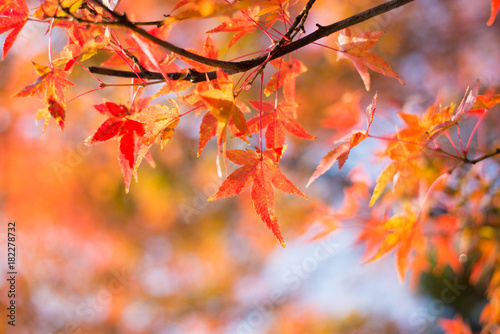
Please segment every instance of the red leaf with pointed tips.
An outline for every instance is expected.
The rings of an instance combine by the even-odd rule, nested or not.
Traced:
[[[101,113],[110,116],[98,129],[95,134],[87,139],[88,143],[102,142],[118,136],[120,141],[119,148],[120,153],[119,158],[120,165],[124,178],[126,192],[128,192],[132,175],[134,170],[134,164],[136,151],[136,137],[142,137],[145,133],[145,129],[143,124],[128,117],[133,115],[135,111],[123,105],[118,105],[111,102],[107,102],[93,106]]]
[[[279,158],[274,150],[267,150],[263,153],[257,152],[247,149],[246,151],[240,150],[232,150],[227,152],[227,156],[232,162],[244,166],[237,169],[229,175],[215,194],[209,198],[210,201],[237,195],[247,189],[252,185],[251,196],[256,212],[278,239],[283,247],[285,244],[278,225],[278,221],[274,213],[274,207],[275,201],[273,187],[287,193],[307,197],[279,170],[278,163]]]
[[[266,85],[264,92],[267,97],[274,91],[278,89],[283,85],[283,90],[286,101],[293,103],[295,98],[295,78],[302,73],[306,72],[307,68],[305,66],[301,61],[297,60],[290,63],[280,58],[281,59],[276,59],[270,62],[278,71],[273,75]]]
[[[254,32],[257,26],[257,21],[260,19],[257,15],[261,8],[257,7],[249,8],[246,12],[241,15],[243,17],[238,17],[230,19],[224,22],[215,28],[206,33],[227,32],[237,32],[233,37],[229,43],[229,48],[235,44],[239,39],[248,33]]]
[[[260,101],[249,101],[250,105],[257,110],[262,110],[262,127],[267,128],[266,133],[266,148],[271,149],[277,149],[283,147],[285,143],[285,131],[303,139],[315,139],[316,137],[310,135],[295,119],[295,113],[296,105],[289,103],[280,103],[275,109],[274,104],[266,102],[260,103]],[[250,133],[256,133],[260,131],[260,127],[261,115],[257,115],[247,122]]]
[[[26,4],[25,0],[19,0],[15,1],[9,1],[5,4],[0,4],[0,35],[8,31],[12,30],[8,35],[4,42],[2,60],[6,57],[8,53],[20,32],[26,23],[28,19],[29,10]]]
[[[57,121],[61,129],[64,129],[65,111],[66,102],[65,97],[65,92],[68,87],[76,86],[73,83],[65,79],[65,78],[69,73],[56,68],[50,68],[39,64],[33,63],[37,72],[41,76],[32,84],[27,86],[17,93],[14,97],[27,97],[35,95],[39,95],[53,118]]]

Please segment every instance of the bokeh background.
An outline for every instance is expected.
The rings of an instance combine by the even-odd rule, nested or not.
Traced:
[[[372,73],[372,90],[367,93],[357,72],[345,61],[337,62],[335,52],[316,44],[299,51],[297,56],[309,69],[297,79],[298,119],[309,132],[319,138],[313,142],[289,138],[289,146],[280,165],[289,179],[308,195],[309,200],[277,193],[277,214],[287,246],[284,250],[255,214],[248,194],[214,202],[206,202],[222,182],[215,167],[216,143],[210,142],[201,157],[196,157],[201,116],[186,115],[163,152],[155,147],[152,153],[158,167],[140,166],[138,183],[133,182],[130,193],[126,195],[118,162],[118,143],[113,141],[88,147],[83,143],[105,119],[91,107],[106,98],[122,104],[130,100],[130,88],[111,88],[85,95],[68,103],[66,129],[62,133],[52,120],[45,135],[42,122],[35,123],[35,113],[43,106],[36,98],[16,99],[10,97],[37,78],[30,61],[48,65],[46,25],[30,22],[23,30],[8,57],[0,65],[0,213],[2,245],[6,245],[7,221],[16,221],[18,274],[16,301],[18,305],[16,333],[430,333],[440,333],[435,321],[440,317],[452,317],[462,303],[468,307],[471,324],[477,328],[478,315],[484,303],[484,287],[460,290],[454,303],[444,302],[440,296],[446,284],[456,284],[457,279],[450,270],[415,281],[398,282],[392,254],[374,263],[362,265],[363,246],[354,243],[361,227],[354,218],[318,241],[311,241],[323,222],[337,226],[335,214],[322,218],[314,214],[319,206],[327,211],[340,207],[346,189],[356,184],[366,187],[367,194],[385,164],[374,154],[381,144],[369,139],[352,152],[342,172],[334,168],[306,190],[304,186],[321,158],[345,130],[324,126],[324,119],[348,113],[354,127],[364,128],[363,110],[378,90],[379,104],[371,133],[383,135],[398,127],[397,111],[421,113],[440,95],[446,103],[460,101],[467,87],[480,80],[482,90],[500,84],[500,21],[488,28],[485,23],[490,15],[490,0],[421,0],[352,28],[356,31],[381,30],[385,33],[372,51],[384,58],[406,83]],[[312,32],[316,23],[326,25],[381,3],[373,0],[346,1],[318,0],[310,14],[306,31]],[[183,47],[201,49],[206,31],[220,24],[220,18],[181,22],[171,32],[168,40]],[[230,59],[268,47],[270,42],[258,32],[226,50],[232,34],[213,34],[221,59]],[[123,0],[119,8],[135,15],[136,20],[157,20],[172,9],[176,2],[144,0],[140,3]],[[78,85],[67,93],[69,99],[99,86],[84,70],[76,67],[69,79]],[[52,50],[55,55],[66,43],[65,31],[54,29]],[[8,302],[6,279],[0,279],[0,308],[4,310]],[[336,48],[336,34],[318,42]],[[110,55],[103,53],[86,62],[87,66],[106,59]],[[2,246],[0,268],[6,273],[6,247]],[[257,85],[243,96],[252,100],[258,97]],[[0,333],[8,330],[5,319],[0,322]],[[246,147],[234,140],[231,148]],[[290,10],[296,14],[304,0]],[[39,2],[28,1],[32,10]],[[117,80],[102,78],[108,84]],[[156,100],[164,103],[169,96]]]

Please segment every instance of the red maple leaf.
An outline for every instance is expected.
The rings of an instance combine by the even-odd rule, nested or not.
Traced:
[[[40,96],[51,116],[58,122],[61,129],[64,129],[65,111],[66,102],[65,97],[65,92],[68,87],[76,86],[71,82],[63,78],[70,73],[59,69],[33,63],[37,73],[41,76],[32,84],[27,86],[17,93],[14,97],[28,97],[36,94]]]
[[[267,128],[266,133],[266,148],[271,149],[278,149],[283,147],[285,143],[285,130],[299,138],[308,139],[315,139],[316,137],[310,135],[295,119],[295,113],[296,105],[291,103],[281,103],[275,108],[273,103],[263,102],[261,106],[259,101],[249,101],[252,107],[262,111],[262,115],[257,115],[247,122],[250,133],[258,133],[262,124],[262,128]]]
[[[262,153],[246,149],[246,151],[240,150],[233,150],[227,151],[227,156],[232,162],[244,166],[237,169],[229,175],[215,194],[208,199],[209,201],[238,195],[252,185],[251,196],[256,211],[262,220],[275,235],[283,247],[286,247],[278,225],[278,221],[274,212],[275,202],[273,186],[278,189],[284,192],[301,196],[307,198],[290,180],[288,180],[278,167],[279,158],[277,154],[274,150],[267,150]]]
[[[128,117],[135,113],[135,109],[130,109],[126,106],[117,104],[110,102],[94,105],[94,108],[99,112],[110,117],[98,128],[95,134],[90,137],[86,140],[89,144],[106,141],[115,137],[120,137],[119,151],[120,149],[119,160],[121,169],[124,177],[126,192],[129,190],[131,178],[133,173],[136,148],[136,137],[142,137],[145,133],[145,129],[143,124]]]
[[[283,91],[285,98],[288,102],[294,102],[295,96],[295,78],[299,75],[307,71],[306,67],[300,60],[295,60],[290,63],[280,58],[274,60],[270,62],[279,72],[274,73],[271,78],[266,85],[264,92],[267,97],[274,91],[278,89],[283,85]]]
[[[3,51],[2,60],[5,58],[12,46],[18,35],[26,23],[28,19],[29,10],[26,4],[25,0],[21,0],[15,1],[9,0],[0,5],[0,35],[8,31],[12,30],[8,35],[4,43]]]

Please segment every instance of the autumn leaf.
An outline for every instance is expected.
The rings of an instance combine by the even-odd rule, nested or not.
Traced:
[[[257,7],[248,8],[245,12],[241,12],[239,17],[232,18],[225,21],[214,29],[207,31],[207,33],[228,32],[236,32],[236,33],[231,40],[228,47],[229,48],[235,44],[240,38],[247,34],[255,31],[259,18],[257,15],[260,9],[257,5]]]
[[[371,103],[365,110],[365,114],[367,122],[367,127],[365,132],[359,131],[355,131],[336,142],[338,145],[324,156],[317,168],[307,183],[306,188],[315,180],[322,175],[333,166],[334,163],[338,160],[339,169],[341,169],[347,159],[351,149],[358,145],[363,140],[368,137],[370,127],[373,121],[377,100],[377,94],[375,94]]]
[[[483,95],[479,95],[471,109],[467,112],[472,113],[482,113],[486,110],[487,110],[500,103],[500,94],[498,94],[494,95],[492,92],[488,91]]]
[[[497,14],[500,9],[500,0],[491,0],[491,14],[489,19],[487,23],[488,26],[491,26],[494,22]]]
[[[118,105],[111,102],[106,102],[93,106],[97,111],[109,117],[97,130],[95,134],[86,139],[86,143],[91,144],[106,141],[115,137],[119,137],[119,161],[124,179],[126,192],[128,193],[130,186],[131,179],[134,169],[134,165],[136,150],[136,137],[142,138],[145,133],[145,129],[143,124],[130,118],[135,112],[135,110],[123,105]]]
[[[257,110],[262,110],[262,118],[259,113],[247,122],[250,133],[256,133],[260,131],[260,127],[262,124],[262,128],[266,128],[266,148],[271,149],[278,149],[284,147],[285,143],[285,131],[297,137],[304,139],[315,139],[316,137],[310,135],[295,119],[295,113],[296,105],[286,102],[279,103],[277,107],[270,103],[264,102],[260,103],[260,101],[249,101],[250,105]]]
[[[294,103],[295,99],[295,78],[307,70],[306,66],[299,60],[294,60],[290,63],[286,61],[281,58],[274,60],[270,62],[278,71],[272,75],[269,81],[268,81],[264,90],[265,95],[268,96],[273,92],[283,86],[283,92],[286,100],[291,103]]]
[[[265,16],[265,20],[268,25],[272,25],[278,20],[283,21],[290,17],[288,10],[290,0],[253,0],[256,4],[260,4],[262,8],[258,15],[259,16]]]
[[[387,231],[384,226],[384,222],[377,219],[370,219],[366,221],[362,231],[359,234],[355,242],[356,246],[364,242],[365,244],[365,250],[362,258],[366,260],[374,256],[377,251],[382,243],[385,239],[387,235]]]
[[[352,36],[350,29],[346,28],[341,31],[338,40],[338,45],[340,50],[337,54],[337,61],[343,59],[350,59],[363,80],[366,90],[370,91],[370,76],[368,70],[368,68],[383,75],[397,79],[400,83],[404,85],[403,81],[399,77],[388,64],[380,57],[368,51],[373,47],[383,33],[382,31],[372,32],[362,32],[356,36]]]
[[[35,11],[33,14],[33,17],[41,19],[49,18],[54,17],[64,17],[68,16],[65,10],[73,14],[80,8],[83,3],[83,0],[45,0]],[[66,8],[64,10],[60,7]]]
[[[447,119],[438,124],[433,124],[430,131],[428,126],[426,133],[428,134],[428,138],[427,142],[429,142],[441,135],[441,134],[452,126],[456,125],[460,121],[461,117],[473,107],[476,101],[478,93],[479,87],[479,82],[477,82],[473,89],[469,89],[469,87],[467,87],[465,95],[463,99],[457,109],[455,113],[453,114]]]
[[[220,149],[225,145],[227,126],[235,135],[242,134],[250,136],[248,126],[242,111],[245,107],[242,102],[236,100],[233,91],[234,86],[231,78],[227,76],[224,78],[218,77],[219,89],[211,89],[198,93],[204,103],[209,110],[203,119],[200,128],[200,135],[198,156],[201,154],[206,144],[213,136],[217,135],[217,141]]]
[[[69,70],[74,64],[76,59],[81,56],[80,61],[84,61],[97,54],[98,50],[104,48],[109,45],[109,38],[105,32],[104,28],[99,26],[89,26],[85,24],[79,24],[75,22],[64,21],[57,23],[57,27],[67,29],[69,41],[67,45],[53,59],[52,65],[57,66],[66,64],[65,70]]]
[[[236,10],[241,7],[236,2],[235,4],[227,3],[223,1],[211,0],[180,0],[176,5],[171,12],[175,12],[175,14],[170,14],[167,19],[174,20],[181,20],[197,18],[206,18],[214,16],[223,16],[230,15]]]
[[[29,11],[25,0],[18,0],[16,1],[8,0],[0,5],[0,35],[11,30],[12,30],[6,38],[4,43],[3,50],[2,60],[6,57],[8,53],[20,32],[26,23],[28,19]]]
[[[218,51],[216,47],[210,34],[207,34],[202,52],[198,50],[194,49],[186,49],[195,54],[208,58],[214,59],[218,59]],[[184,61],[190,65],[196,68],[197,72],[207,72],[217,70],[214,67],[207,65],[202,64],[185,57],[179,57]]]
[[[160,140],[161,149],[163,150],[165,146],[173,135],[176,127],[179,122],[179,109],[175,101],[169,99],[173,106],[171,110],[168,106],[156,104],[143,109],[141,111],[130,116],[129,119],[139,122],[144,124],[144,134],[142,137],[140,142],[134,169],[136,171],[142,160],[146,155],[156,139]]]
[[[50,114],[58,123],[61,129],[64,129],[65,111],[66,104],[65,93],[68,87],[76,86],[71,82],[63,78],[69,74],[69,73],[59,69],[33,63],[34,64],[37,74],[41,76],[31,85],[27,86],[13,96],[16,97],[28,97],[36,94],[41,98]]]
[[[215,194],[207,200],[212,201],[217,199],[235,196],[246,190],[252,185],[251,196],[255,210],[262,220],[274,234],[284,248],[285,244],[278,225],[278,221],[274,213],[275,205],[275,201],[273,187],[287,193],[301,196],[307,198],[280,170],[278,166],[279,158],[277,154],[274,150],[267,150],[262,153],[246,149],[246,151],[240,150],[233,150],[227,151],[227,157],[236,164],[244,166],[237,169],[227,177]]]
[[[402,215],[396,215],[385,222],[384,227],[386,229],[387,233],[378,250],[372,258],[364,263],[368,263],[378,259],[396,247],[396,267],[400,280],[404,281],[405,276],[408,266],[410,253],[415,246],[420,246],[423,242],[424,238],[419,226],[417,223],[417,216],[406,206],[406,214]]]
[[[386,187],[393,179],[399,170],[400,166],[399,162],[393,162],[387,166],[381,173],[378,177],[376,183],[370,202],[369,206],[373,206],[373,205],[380,196]]]

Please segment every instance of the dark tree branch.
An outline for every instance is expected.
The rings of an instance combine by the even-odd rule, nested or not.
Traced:
[[[179,55],[203,64],[219,68],[230,74],[245,72],[268,61],[275,59],[295,51],[318,40],[331,34],[392,10],[405,5],[416,0],[390,0],[382,4],[327,26],[322,26],[318,25],[318,29],[314,32],[296,41],[286,44],[286,39],[282,39],[284,45],[272,51],[271,56],[267,53],[259,57],[247,60],[235,62],[229,61],[224,61],[208,58],[195,54],[160,39],[144,30],[128,20],[125,14],[120,14],[108,9],[98,0],[92,0],[107,10],[117,21],[111,24],[126,27],[158,45]],[[216,72],[201,73],[194,71],[196,74],[192,77],[182,77],[187,73],[168,73],[165,75],[173,80],[187,80],[194,82],[205,81],[207,77],[212,79],[216,77]],[[96,67],[90,67],[89,70],[93,73],[121,77],[137,77],[134,72],[121,71]],[[138,75],[145,79],[163,79],[162,73],[153,72],[139,72]],[[309,1],[307,6],[312,4],[315,1]],[[179,79],[172,79],[178,76]]]
[[[152,80],[164,80],[164,76],[160,73],[156,72],[145,71],[138,72],[119,70],[108,68],[91,66],[87,69],[92,73],[110,76],[126,78],[135,78],[139,77],[143,79]],[[189,81],[195,83],[210,80],[217,78],[217,72],[215,71],[204,73],[199,72],[189,68],[189,72],[184,72],[164,73],[170,80],[184,80]]]

